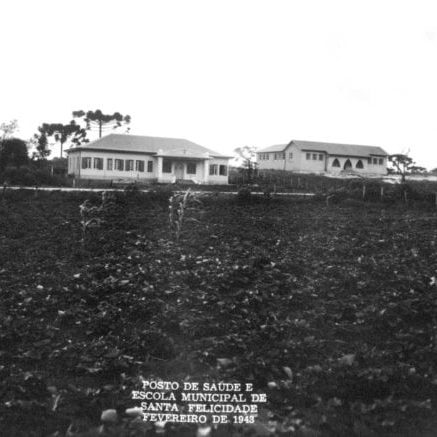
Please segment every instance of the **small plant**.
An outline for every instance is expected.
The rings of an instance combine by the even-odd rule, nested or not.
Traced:
[[[2,202],[4,205],[6,201],[5,198],[6,200],[6,195],[7,185],[8,185],[6,181],[4,181],[2,191]]]
[[[199,222],[193,218],[185,219],[186,212],[192,203],[200,204],[200,202],[192,192],[188,188],[185,193],[173,194],[169,199],[169,222],[170,232],[178,243],[183,229],[184,221],[190,221]]]
[[[112,193],[104,191],[101,197],[101,204],[97,206],[91,204],[90,200],[85,200],[79,207],[80,214],[81,218],[80,225],[81,223],[81,231],[82,235],[81,240],[82,248],[86,245],[87,238],[91,229],[99,228],[105,220],[102,217],[107,210],[111,208],[114,202],[114,197]]]

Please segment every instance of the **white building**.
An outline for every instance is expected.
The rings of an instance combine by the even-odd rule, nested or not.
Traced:
[[[117,181],[160,182],[192,181],[197,183],[210,184],[228,184],[228,162],[231,157],[223,155],[184,139],[179,139],[118,134],[110,134],[95,141],[76,147],[67,150],[68,158],[68,174],[78,179],[109,180]]]
[[[374,146],[365,146],[293,140],[287,144],[271,146],[257,151],[258,168],[261,170],[266,169],[282,170],[305,173],[334,174],[338,174],[342,172],[351,172],[363,175],[383,175],[387,174],[387,159],[388,155],[382,148]]]

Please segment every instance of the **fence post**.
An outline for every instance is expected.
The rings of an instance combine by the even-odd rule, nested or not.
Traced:
[[[382,185],[380,189],[380,196],[382,202],[384,198],[384,186]]]
[[[362,188],[362,196],[363,200],[365,200],[366,194],[366,187],[365,183],[363,183]]]
[[[408,199],[407,191],[405,188],[403,192],[404,196],[404,201],[407,205]]]
[[[437,209],[437,191],[435,194],[435,206]]]

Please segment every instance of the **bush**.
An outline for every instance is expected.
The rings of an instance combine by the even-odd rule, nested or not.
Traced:
[[[5,182],[10,185],[28,186],[43,185],[66,186],[67,182],[65,178],[60,176],[52,176],[49,171],[42,169],[38,169],[31,166],[24,166],[20,167],[7,167],[0,175],[0,184]]]
[[[252,194],[250,188],[246,187],[243,187],[238,190],[237,196],[236,198],[238,203],[242,204],[249,203],[252,199]]]

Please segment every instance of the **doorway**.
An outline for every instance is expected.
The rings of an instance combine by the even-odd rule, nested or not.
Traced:
[[[177,162],[175,163],[174,172],[176,179],[183,179],[184,177],[184,167],[183,163]]]

